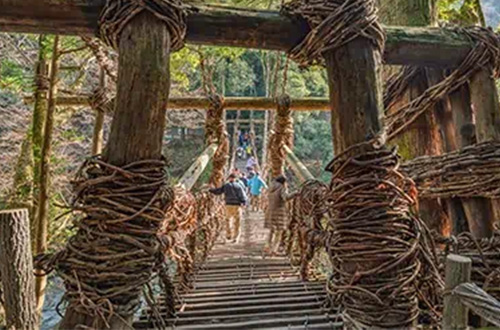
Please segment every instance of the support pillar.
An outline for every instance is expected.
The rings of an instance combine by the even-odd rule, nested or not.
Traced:
[[[402,296],[395,299],[396,291],[389,295],[390,289],[384,293],[388,287],[378,290],[374,288],[370,295],[365,292],[380,285],[376,279],[381,278],[380,282],[393,281],[390,276],[404,268],[394,256],[377,259],[377,254],[385,238],[379,236],[370,244],[362,238],[372,238],[380,232],[391,232],[390,226],[384,223],[383,217],[371,219],[367,207],[360,203],[358,207],[353,207],[354,196],[361,195],[360,186],[356,186],[358,178],[366,185],[373,177],[360,170],[361,177],[354,178],[349,170],[359,167],[349,160],[350,156],[360,156],[361,146],[352,150],[352,154],[340,156],[331,164],[337,168],[329,170],[336,173],[336,180],[331,183],[331,195],[334,203],[340,200],[342,205],[331,211],[336,212],[329,222],[329,230],[331,234],[327,248],[335,268],[339,270],[339,278],[333,279],[329,282],[330,289],[338,294],[346,314],[347,323],[345,328],[373,328],[386,327],[411,328],[416,322],[417,298],[405,300]],[[381,74],[381,53],[368,38],[358,37],[345,45],[334,50],[323,53],[327,70],[332,112],[332,126],[334,150],[337,155],[356,145],[375,140],[382,146],[385,146],[385,134]],[[371,214],[396,213],[404,208],[409,214],[409,204],[400,203],[399,205],[381,203],[380,209]],[[371,192],[382,189],[370,183],[366,197],[358,197],[357,202],[366,198],[365,203],[377,203],[376,191],[372,197]],[[354,230],[356,232],[356,261],[351,260],[343,253],[352,247]],[[356,227],[358,219],[365,222],[365,228]],[[403,224],[407,218],[403,215],[397,215],[399,221]],[[406,274],[408,287],[413,280],[411,275]],[[386,270],[382,271],[376,268],[385,263]],[[370,168],[373,173],[383,173],[376,168]],[[402,238],[397,232],[394,237]],[[398,304],[397,310],[390,310]],[[342,173],[348,173],[345,178]]]
[[[471,105],[470,90],[467,84],[449,95],[449,100],[453,118],[455,133],[456,144],[458,148],[462,148],[477,143],[475,131],[474,117]],[[460,198],[464,213],[463,217],[459,214],[452,217],[452,234],[457,235],[465,231],[470,231],[473,235],[478,237],[482,235],[481,223],[488,223],[494,217],[491,199],[479,197],[474,197],[470,198]],[[457,200],[455,197],[452,201]]]
[[[470,81],[470,86],[472,109],[476,121],[475,129],[477,142],[483,142],[489,140],[500,141],[500,107],[498,93],[493,76],[492,70],[486,68],[477,72]],[[477,238],[492,237],[494,226],[494,222],[497,221],[500,214],[500,200],[496,199],[488,203],[483,203],[485,207],[476,214],[471,215],[475,222],[469,224],[472,234]]]
[[[370,140],[375,137],[384,135],[382,89],[382,85],[380,73],[381,67],[381,53],[375,49],[371,42],[362,38],[357,38],[348,44],[335,51],[327,51],[324,55],[328,77],[328,81],[330,93],[330,101],[332,112],[332,126],[334,150],[337,155],[350,146]]]
[[[0,278],[4,292],[6,319],[6,330],[31,330],[38,328],[38,320],[35,299],[35,285],[34,280],[30,236],[30,223],[27,209],[16,209],[10,210],[0,211]]]
[[[166,24],[147,12],[142,12],[133,18],[124,29],[120,37],[119,50],[119,73],[115,109],[109,138],[104,153],[104,160],[114,165],[121,166],[135,161],[149,159],[161,159],[162,145],[165,126],[166,105],[168,97],[170,82],[169,60],[171,45],[171,38]],[[60,325],[60,329],[73,329],[83,326],[98,328],[106,328],[102,320],[97,316],[80,313],[70,304]],[[130,329],[132,317],[128,315],[113,315],[107,321],[111,329]]]

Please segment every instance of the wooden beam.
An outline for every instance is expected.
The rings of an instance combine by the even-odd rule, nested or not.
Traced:
[[[205,169],[209,162],[213,157],[218,147],[218,144],[212,144],[207,147],[193,163],[187,171],[183,175],[179,181],[179,185],[187,190],[191,190]]]
[[[302,183],[309,180],[314,180],[315,178],[310,172],[307,168],[293,152],[288,146],[284,145],[284,149],[286,153],[286,161],[290,166],[294,174],[298,177],[301,182]]]
[[[229,97],[225,99],[225,104],[224,108],[227,110],[249,110],[264,111],[276,108],[276,103],[274,98],[264,97]],[[208,99],[199,97],[183,97],[179,98],[173,98],[169,99],[168,106],[169,110],[178,110],[207,109],[210,105]],[[291,109],[295,111],[311,111],[315,110],[322,111],[330,111],[330,106],[327,98],[308,98],[306,99],[292,99],[291,105]],[[89,99],[90,95],[80,95],[78,96],[62,96],[57,98],[57,106],[90,106]],[[32,96],[27,96],[23,99],[27,104],[31,104],[34,100]]]
[[[187,21],[188,28],[187,35],[187,43],[265,49],[286,51],[297,45],[310,30],[302,20],[289,18],[274,11],[251,10],[217,6],[199,6],[190,12]],[[9,32],[62,34],[73,35],[96,35],[98,18],[105,0],[0,0],[0,31]],[[385,56],[385,63],[427,66],[455,66],[464,59],[471,48],[471,43],[466,35],[446,29],[429,28],[386,27],[387,37]]]
[[[451,254],[446,257],[445,284],[445,291],[450,293],[457,286],[463,283],[470,282],[472,263],[470,258],[463,257],[458,255]],[[466,307],[460,303],[460,298],[451,294],[446,294],[444,297],[444,304],[442,325],[443,329],[466,329],[468,326],[468,311]]]

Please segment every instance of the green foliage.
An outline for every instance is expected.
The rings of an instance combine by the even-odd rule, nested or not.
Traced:
[[[480,1],[481,0],[437,0],[438,17],[440,21],[448,22],[453,24],[465,26],[474,25],[480,25],[485,26],[486,24]]]
[[[7,58],[1,60],[0,65],[0,88],[14,92],[25,92],[31,90],[32,82],[32,78],[29,74],[27,68]]]

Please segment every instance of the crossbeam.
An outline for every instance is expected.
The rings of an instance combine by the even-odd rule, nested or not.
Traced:
[[[262,111],[275,109],[277,105],[274,98],[264,97],[225,97],[224,108],[228,110],[251,110]],[[170,98],[168,102],[168,107],[169,111],[174,110],[191,110],[196,109],[205,110],[211,105],[207,98],[196,97],[184,98]],[[326,111],[330,111],[330,106],[327,98],[309,98],[305,99],[292,99],[290,108],[295,111],[311,111],[315,110]],[[58,97],[55,103],[59,106],[90,106],[89,95],[80,96]],[[23,99],[28,104],[33,103],[33,96],[28,96]]]
[[[198,6],[189,13],[187,20],[187,43],[287,51],[298,43],[309,31],[307,24],[301,20],[289,18],[274,11],[251,10],[217,6]],[[9,32],[78,35],[96,35],[98,18],[105,0],[28,0],[20,1],[0,0],[0,31]],[[444,29],[433,28],[386,27],[387,39],[384,57],[387,64],[430,66],[455,66],[463,60],[472,47],[467,35]]]

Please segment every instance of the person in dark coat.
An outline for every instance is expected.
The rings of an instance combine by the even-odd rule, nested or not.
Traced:
[[[274,254],[277,252],[282,234],[288,223],[288,218],[287,201],[292,198],[297,194],[288,194],[286,184],[286,178],[283,176],[279,176],[274,179],[268,194],[268,206],[265,217],[266,224],[270,229],[267,245],[264,251]]]
[[[247,202],[247,197],[242,184],[237,181],[237,175],[233,173],[229,175],[228,182],[221,187],[209,189],[210,192],[216,195],[220,195],[224,194],[225,198],[226,212],[226,239],[236,243],[240,232],[241,213],[241,209]],[[231,219],[235,219],[233,225],[231,226]],[[233,226],[233,231],[230,230]]]

